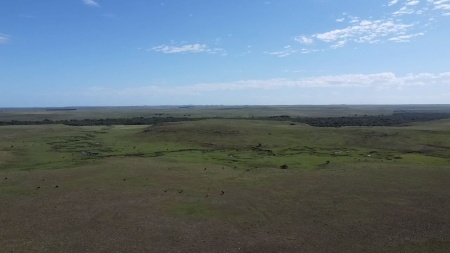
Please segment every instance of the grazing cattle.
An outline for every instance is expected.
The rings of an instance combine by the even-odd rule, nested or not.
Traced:
[[[220,195],[224,195],[224,191],[222,190]]]

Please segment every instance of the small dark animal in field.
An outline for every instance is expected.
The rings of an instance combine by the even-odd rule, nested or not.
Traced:
[[[183,193],[183,190],[180,190],[179,193]]]
[[[40,180],[43,181],[45,181],[45,179]]]
[[[40,189],[40,186],[39,186],[35,188],[37,189],[36,190]]]
[[[210,196],[210,194],[207,194],[205,197],[205,198]]]
[[[13,146],[12,144],[11,148],[15,147]]]
[[[330,162],[331,161],[326,161],[326,164],[329,164]]]
[[[59,188],[58,184],[57,186],[56,184],[55,188]]]
[[[9,178],[5,177],[4,180],[7,180]]]
[[[169,189],[165,189],[164,192],[167,192],[168,190]]]
[[[203,169],[206,170],[206,168]]]
[[[126,179],[123,179],[123,181],[126,181]]]
[[[224,195],[224,191],[222,190],[220,195]]]
[[[284,164],[285,165],[281,165],[280,168],[281,169],[288,169],[288,165]]]

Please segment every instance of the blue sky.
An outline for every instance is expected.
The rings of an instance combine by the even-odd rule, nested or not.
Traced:
[[[125,105],[238,104],[405,104],[450,103],[450,0],[278,0],[259,1],[255,0],[173,0],[169,1],[131,0],[16,0],[12,1],[2,0],[0,4],[0,107],[19,107]]]

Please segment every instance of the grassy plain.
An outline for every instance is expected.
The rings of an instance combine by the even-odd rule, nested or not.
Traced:
[[[405,127],[363,127],[319,128],[285,122],[225,119],[210,119],[145,126],[114,126],[72,127],[60,125],[6,126],[0,128],[0,242],[3,252],[449,252],[450,246],[450,120],[420,123]]]

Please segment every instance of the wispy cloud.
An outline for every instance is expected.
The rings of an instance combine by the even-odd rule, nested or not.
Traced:
[[[198,95],[206,92],[227,91],[258,90],[269,90],[291,88],[306,88],[310,89],[319,88],[362,88],[385,89],[401,89],[414,86],[450,85],[450,72],[436,73],[426,73],[410,74],[402,76],[398,76],[391,72],[382,72],[384,73],[366,74],[352,74],[342,75],[320,76],[294,80],[290,79],[280,78],[260,80],[245,80],[222,83],[201,83],[185,86],[149,86],[133,88],[116,89],[97,87],[90,88],[86,93],[96,97],[96,94],[115,96],[141,96],[146,94],[153,95],[156,93],[165,94],[187,95],[192,94]]]
[[[408,6],[404,6],[402,7],[398,10],[392,13],[393,16],[400,16],[405,15],[412,14],[416,13],[414,12],[416,11]]]
[[[165,44],[157,46],[147,50],[148,51],[152,51],[159,52],[167,54],[186,53],[201,53],[220,54],[224,55],[226,54],[224,50],[220,48],[211,48],[206,45],[207,44],[201,44],[197,43],[195,44],[173,45],[167,45]]]
[[[405,3],[407,4],[405,5],[409,6],[413,6],[418,4],[421,2],[418,0],[411,0]]]
[[[450,16],[450,0],[390,0],[385,7],[393,10],[383,17],[375,18],[362,18],[343,13],[343,17],[336,19],[336,23],[340,26],[346,23],[347,25],[343,27],[309,35],[302,35],[294,38],[294,40],[305,46],[305,45],[312,49],[327,47],[327,48],[336,49],[355,43],[363,43],[370,44],[390,42],[411,42],[413,38],[425,35],[429,26],[428,23],[437,21],[439,15],[444,16]],[[427,19],[424,19],[424,14],[427,14]]]
[[[388,6],[391,6],[397,4],[399,0],[391,0],[388,4]]]
[[[313,39],[306,36],[297,36],[299,37],[295,37],[294,40],[300,43],[305,45],[309,45],[313,43]]]
[[[9,43],[10,39],[10,36],[5,34],[0,33],[0,44],[5,44]]]
[[[196,92],[218,90],[233,90],[256,89],[274,89],[294,87],[307,88],[311,88],[338,87],[342,88],[355,87],[392,88],[396,88],[410,86],[415,86],[430,85],[438,83],[450,84],[450,72],[441,73],[435,74],[427,73],[411,74],[403,76],[396,76],[394,73],[388,72],[383,73],[369,74],[354,74],[327,76],[314,77],[296,80],[284,79],[252,80],[247,80],[228,83],[197,84],[195,85],[182,88],[187,91]]]
[[[373,21],[367,20],[362,20],[359,24],[346,27],[347,28],[333,30],[328,32],[316,34],[311,37],[320,41],[334,44],[330,47],[334,48],[339,47],[349,42],[364,43],[374,43],[385,37],[389,36],[402,34],[406,32],[408,28],[413,26],[409,24],[397,23],[391,20],[383,21],[385,20],[377,20]]]
[[[273,55],[280,58],[286,57],[290,55],[295,54],[297,51],[293,49],[292,48],[290,45],[283,47],[283,50],[272,52],[266,52],[266,54]]]
[[[97,4],[99,3],[93,0],[83,0],[83,3],[86,5],[94,7],[98,7],[101,5]]]
[[[423,33],[417,33],[415,34],[403,35],[395,37],[390,38],[389,41],[398,42],[410,42],[412,38],[420,36],[422,36],[425,34]]]

